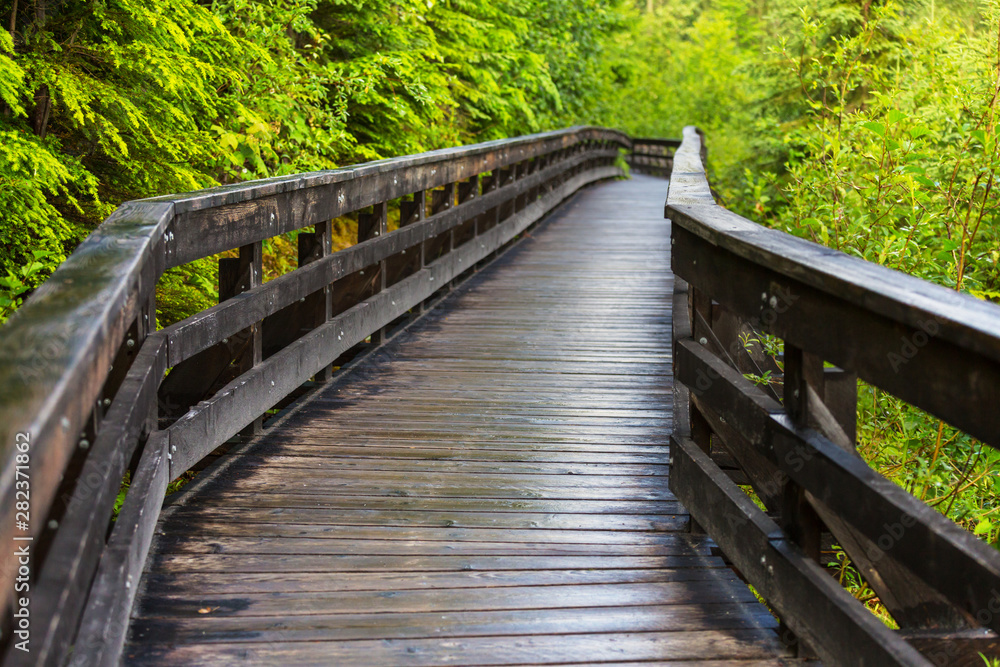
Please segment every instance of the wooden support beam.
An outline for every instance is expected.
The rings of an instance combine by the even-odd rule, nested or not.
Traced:
[[[316,224],[314,233],[301,233],[298,237],[298,267],[304,267],[331,254],[331,226],[329,222]],[[303,308],[305,312],[305,325],[310,330],[322,325],[333,316],[333,294],[331,285],[327,285],[322,290],[304,297]],[[326,367],[315,375],[315,381],[326,381],[332,378],[332,367]]]
[[[240,247],[238,258],[222,258],[219,264],[219,295],[220,303],[242,293],[262,285],[262,242],[256,242]],[[223,344],[227,347],[231,360],[231,376],[237,376],[260,364],[263,359],[263,345],[262,322],[255,322]],[[262,417],[258,417],[240,434],[246,437],[252,437],[262,432]],[[226,383],[216,379],[216,385]]]
[[[412,196],[412,200],[404,200],[400,202],[400,228],[420,221],[426,218],[426,198],[425,191],[421,190],[416,192]]]
[[[118,665],[128,630],[133,603],[140,581],[169,479],[168,438],[164,432],[158,431],[151,435],[145,446],[134,477],[102,558],[89,594],[86,607],[68,667],[114,667]]]

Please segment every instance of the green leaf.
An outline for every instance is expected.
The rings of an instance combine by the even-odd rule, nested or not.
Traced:
[[[868,121],[863,123],[862,122],[862,127],[870,131],[883,138],[885,138],[886,134],[886,129],[884,125],[880,123],[873,121]]]

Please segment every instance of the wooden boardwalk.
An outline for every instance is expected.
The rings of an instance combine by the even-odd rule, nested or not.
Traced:
[[[302,664],[543,664],[714,661],[776,662],[787,659],[770,614],[711,550],[707,538],[686,533],[690,518],[666,487],[671,391],[669,229],[662,216],[666,182],[638,175],[633,180],[605,183],[580,193],[526,239],[460,287],[428,315],[289,415],[280,426],[213,466],[164,510],[133,614],[125,664],[149,665]]]

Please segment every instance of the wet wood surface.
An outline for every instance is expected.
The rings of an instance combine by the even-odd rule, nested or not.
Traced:
[[[317,394],[254,442],[229,454],[164,509],[133,613],[124,663],[142,665],[315,664],[585,664],[703,660],[718,664],[773,664],[790,660],[777,637],[775,620],[713,552],[709,539],[688,533],[689,517],[667,488],[671,402],[669,226],[662,216],[666,182],[642,176],[603,184],[580,193],[506,254],[461,285],[433,311]]]

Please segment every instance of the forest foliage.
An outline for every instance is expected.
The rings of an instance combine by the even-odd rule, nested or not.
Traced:
[[[589,114],[606,35],[619,29],[626,17],[608,0],[448,0],[211,0],[2,0],[0,10],[9,30],[0,32],[0,244],[0,320],[122,201],[244,180],[321,169],[373,159],[527,133],[570,123]],[[204,263],[172,272],[162,290],[167,319],[201,308],[212,298],[213,268]]]
[[[708,136],[711,176],[724,204],[754,220],[981,298],[1000,301],[1000,210],[996,185],[1000,156],[997,122],[1000,87],[1000,0],[263,0],[0,0],[0,164],[0,321],[121,201],[244,180],[326,168],[355,162],[584,123],[614,126],[638,136],[679,136],[682,126],[697,123]],[[866,385],[860,399],[859,448],[880,471],[992,543],[1000,536],[1000,459],[993,449]],[[212,261],[175,269],[160,282],[160,324],[213,304],[217,278]]]

